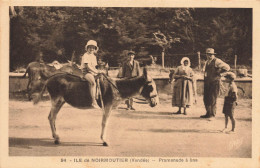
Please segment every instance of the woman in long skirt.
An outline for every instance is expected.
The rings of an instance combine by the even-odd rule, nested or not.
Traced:
[[[174,114],[181,114],[181,108],[184,108],[184,115],[187,115],[186,110],[186,108],[188,108],[193,104],[194,100],[193,94],[195,93],[195,97],[196,95],[196,83],[193,77],[194,77],[194,75],[193,71],[190,67],[190,61],[188,57],[183,57],[181,61],[181,65],[177,67],[176,71],[175,69],[174,80],[175,78],[173,93],[172,102],[172,106],[175,107],[179,107],[179,111]]]

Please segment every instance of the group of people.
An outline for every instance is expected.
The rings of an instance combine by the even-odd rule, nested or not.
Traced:
[[[228,116],[232,122],[232,128],[231,132],[234,132],[235,128],[234,110],[237,103],[237,88],[234,82],[235,77],[236,78],[235,74],[229,71],[230,69],[229,65],[224,62],[220,59],[215,57],[216,53],[215,53],[213,48],[207,48],[206,51],[207,60],[205,64],[204,75],[204,103],[206,110],[206,114],[199,117],[203,118],[207,118],[211,119],[215,117],[216,113],[216,105],[217,99],[220,89],[221,81],[221,77],[224,76],[225,78],[225,82],[229,83],[229,90],[224,102],[223,112],[225,115],[225,129],[222,131],[226,131],[227,126],[228,122]],[[190,65],[191,65],[190,61],[188,57],[184,57],[181,61],[181,65],[176,68],[173,79],[175,80],[174,84],[174,88],[172,100],[172,107],[179,107],[179,110],[174,114],[180,114],[182,113],[181,109],[183,108],[184,115],[188,115],[187,114],[186,108],[189,108],[196,100],[196,80],[194,77],[194,73]],[[92,94],[91,94],[93,102],[92,103],[93,108],[100,108],[97,104],[95,96],[96,94],[96,84],[94,76],[100,72],[96,68],[97,64],[97,60],[95,54],[98,50],[97,42],[93,40],[89,40],[85,47],[86,53],[82,56],[81,68],[85,79],[89,81],[92,89]],[[140,67],[139,62],[135,60],[135,52],[130,50],[127,54],[127,61],[123,65],[121,74],[121,77],[126,78],[131,78],[135,77],[140,76]],[[126,102],[127,108],[129,110],[135,110],[133,106],[133,98],[128,98]]]
[[[205,64],[204,71],[204,95],[203,99],[206,110],[206,114],[199,117],[203,118],[208,118],[211,120],[215,117],[216,113],[216,104],[218,95],[219,95],[221,83],[221,77],[224,76],[225,78],[224,82],[226,82],[229,84],[228,87],[229,89],[224,101],[223,112],[225,115],[225,129],[222,131],[226,131],[227,126],[228,122],[228,117],[230,117],[232,123],[232,127],[231,132],[234,132],[235,128],[234,110],[237,103],[237,88],[234,80],[237,76],[232,72],[230,72],[230,66],[224,62],[220,59],[215,57],[216,53],[215,53],[213,48],[207,48],[206,51],[207,60]],[[185,57],[181,59],[181,65],[177,67],[175,71],[174,76],[171,80],[174,80],[174,87],[172,99],[172,107],[179,107],[179,109],[175,114],[181,114],[181,108],[183,108],[184,115],[187,115],[186,108],[188,108],[194,103],[196,103],[196,79],[194,79],[194,72],[190,66],[190,62],[189,58]]]

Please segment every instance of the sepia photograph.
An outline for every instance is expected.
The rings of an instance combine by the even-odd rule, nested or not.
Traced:
[[[112,3],[85,3],[76,6],[66,1],[55,4],[49,3],[2,3],[1,22],[1,98],[1,151],[0,167],[92,167],[238,167],[259,167],[259,116],[257,92],[253,84],[258,87],[257,73],[259,58],[257,54],[259,43],[259,26],[256,21],[259,16],[259,1],[241,2],[235,5],[217,3],[214,7],[210,2],[200,5],[180,5],[166,4],[142,5],[133,2],[129,5]]]

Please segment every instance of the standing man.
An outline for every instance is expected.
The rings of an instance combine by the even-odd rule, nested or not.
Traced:
[[[128,59],[124,64],[122,70],[122,77],[125,78],[131,78],[139,76],[141,76],[140,71],[140,69],[139,62],[135,60],[134,61],[135,53],[134,51],[129,51],[127,54]],[[130,99],[126,100],[127,108],[129,110],[136,110],[133,107],[133,98],[128,98]]]
[[[221,74],[225,72],[230,70],[230,66],[221,60],[215,57],[216,53],[215,53],[213,48],[207,48],[206,51],[207,60],[205,64],[204,81],[204,103],[206,110],[206,114],[199,117],[204,118],[210,118],[215,117],[216,113],[216,107],[217,97],[219,93],[220,87],[221,78]]]

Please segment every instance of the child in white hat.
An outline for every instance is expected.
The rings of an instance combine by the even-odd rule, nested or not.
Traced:
[[[97,60],[95,54],[98,50],[97,42],[93,40],[89,40],[86,45],[85,47],[86,53],[82,56],[81,67],[83,74],[85,79],[90,82],[91,86],[92,105],[93,108],[100,109],[96,101],[96,84],[95,80],[94,75],[99,73],[99,72],[96,68],[97,64]]]

